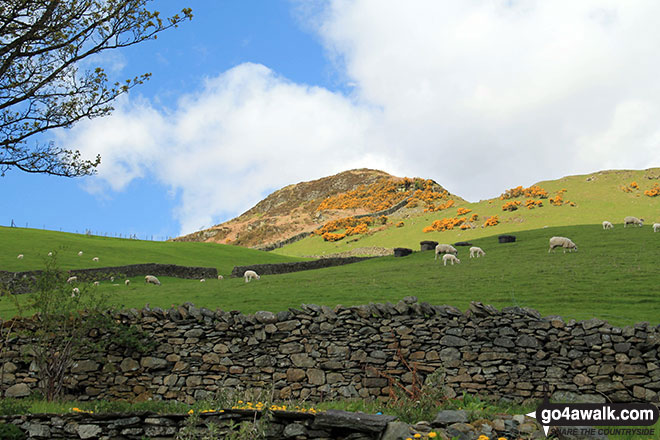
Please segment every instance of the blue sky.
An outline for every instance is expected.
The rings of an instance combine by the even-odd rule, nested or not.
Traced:
[[[492,197],[513,186],[603,169],[660,167],[660,84],[660,62],[656,56],[660,33],[653,19],[660,13],[658,2],[572,1],[418,1],[404,3],[376,0],[274,1],[155,0],[151,7],[170,15],[185,5],[193,8],[194,20],[161,34],[157,40],[105,55],[88,63],[89,68],[100,64],[117,80],[152,71],[152,79],[118,101],[113,116],[81,122],[72,129],[49,134],[56,143],[82,150],[88,156],[103,155],[98,175],[78,180],[9,172],[0,181],[0,224],[50,229],[160,239],[194,231],[235,217],[278,188],[357,167],[377,168],[401,176],[430,178],[471,201]]]

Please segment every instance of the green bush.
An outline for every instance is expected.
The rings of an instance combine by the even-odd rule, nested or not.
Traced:
[[[26,438],[25,434],[15,425],[10,423],[6,424],[2,423],[4,424],[0,424],[0,440],[22,440]]]
[[[24,414],[28,413],[31,404],[29,401],[10,398],[6,398],[4,399],[0,399],[0,415],[13,415]]]

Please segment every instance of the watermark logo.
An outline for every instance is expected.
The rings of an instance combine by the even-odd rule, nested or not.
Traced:
[[[550,403],[547,396],[535,411],[525,415],[538,419],[547,437],[550,427],[560,427],[631,426],[640,427],[651,426],[658,422],[659,414],[658,408],[649,403],[572,403],[568,404]],[[606,430],[611,434],[620,433],[624,435],[639,434],[649,434],[641,431],[653,431],[653,429],[618,429]]]

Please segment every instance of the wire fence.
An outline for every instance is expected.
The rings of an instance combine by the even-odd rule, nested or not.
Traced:
[[[73,230],[68,230],[61,228],[57,229],[47,228],[46,225],[36,226],[30,226],[28,221],[23,227],[23,223],[16,223],[12,218],[8,226],[8,227],[13,228],[38,229],[79,234],[89,236],[107,237],[125,239],[152,241],[167,241],[172,239],[173,237],[169,236],[157,235],[145,233],[129,233],[105,232],[96,230],[88,229],[81,231],[77,229]]]

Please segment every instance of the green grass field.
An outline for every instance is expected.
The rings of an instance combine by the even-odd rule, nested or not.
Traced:
[[[190,301],[198,306],[251,313],[260,310],[279,311],[305,303],[333,306],[340,304],[346,306],[388,301],[395,302],[410,294],[433,304],[449,304],[465,310],[471,301],[478,301],[498,307],[521,306],[536,308],[543,315],[559,315],[567,319],[587,319],[595,317],[606,320],[615,325],[628,325],[642,321],[660,324],[660,286],[657,282],[658,250],[660,246],[660,233],[654,234],[649,226],[605,231],[599,224],[546,228],[517,232],[517,243],[499,244],[496,236],[478,238],[470,241],[486,250],[487,256],[469,260],[467,248],[459,248],[460,265],[446,267],[434,259],[433,251],[415,253],[405,258],[383,257],[345,266],[280,275],[267,276],[247,284],[241,279],[209,280],[205,283],[193,280],[162,278],[162,286],[145,285],[142,277],[134,278],[130,287],[102,282],[98,289],[109,296],[112,304],[139,308],[147,304],[164,308]],[[231,264],[265,263],[288,259],[271,254],[227,246],[192,243],[162,243],[75,236],[62,239],[60,255],[68,253],[63,267],[89,267],[93,264],[75,264],[79,248],[84,250],[89,263],[96,249],[104,265],[146,262],[158,262],[216,266],[227,274]],[[25,270],[28,263],[28,249],[24,260],[14,261],[23,240],[9,240],[13,232],[22,234],[27,231],[2,229],[3,257],[0,267],[11,262],[10,270]],[[548,239],[553,235],[569,236],[578,246],[580,251],[564,254],[560,249],[548,254]],[[0,299],[0,316],[6,319],[18,312],[10,298],[4,297]],[[30,240],[34,240],[42,233],[44,237],[61,235],[55,232],[31,231]],[[40,243],[40,253],[53,247]],[[28,296],[18,295],[23,304]],[[39,268],[38,262],[28,268]],[[7,241],[13,242],[9,252]]]
[[[207,243],[185,242],[164,242],[111,238],[32,229],[0,227],[0,270],[11,271],[24,271],[42,269],[48,253],[52,251],[56,252],[58,263],[63,270],[73,269],[114,266],[145,263],[175,264],[189,266],[215,267],[219,273],[227,276],[236,265],[244,265],[257,262],[264,263],[272,263],[297,261],[302,258],[285,256],[234,246]],[[17,259],[18,254],[24,254],[24,259]],[[93,257],[99,257],[99,262],[92,262]],[[83,251],[83,256],[78,256],[78,251]]]
[[[512,212],[502,211],[503,201],[496,198],[473,203],[462,202],[449,209],[432,213],[409,212],[403,210],[390,216],[390,225],[386,230],[367,235],[355,236],[335,242],[325,242],[321,237],[313,236],[278,249],[272,252],[282,255],[321,255],[347,251],[355,248],[373,246],[418,248],[421,240],[432,240],[444,243],[477,239],[488,236],[549,227],[586,224],[602,224],[603,219],[610,221],[618,228],[622,228],[623,218],[630,215],[645,219],[645,225],[660,221],[660,196],[648,197],[642,192],[659,182],[660,168],[634,171],[621,170],[600,172],[588,175],[571,176],[551,181],[544,181],[537,183],[553,197],[558,190],[567,189],[563,196],[564,201],[574,202],[576,206],[565,205],[553,207],[546,198],[541,208],[529,209],[522,207]],[[495,215],[499,217],[500,225],[463,231],[457,228],[449,231],[423,233],[423,228],[442,218],[456,216],[457,207],[472,209],[468,217],[474,213],[479,215],[478,224],[482,224],[486,218]],[[639,188],[628,193],[621,191],[621,187],[634,181],[638,182]],[[403,227],[398,228],[394,225],[401,220],[405,223]],[[526,198],[518,198],[523,202]]]

